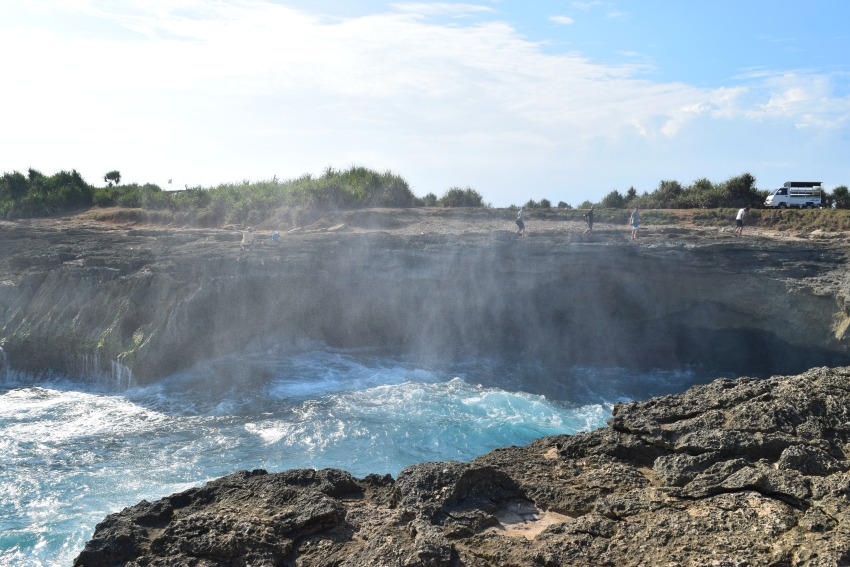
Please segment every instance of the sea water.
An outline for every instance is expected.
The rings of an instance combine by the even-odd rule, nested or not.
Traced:
[[[206,363],[148,386],[127,388],[107,383],[57,377],[33,377],[4,372],[0,394],[0,566],[69,566],[94,531],[94,526],[106,516],[145,499],[155,500],[239,470],[265,469],[271,472],[294,468],[342,468],[359,477],[374,473],[395,475],[409,465],[426,461],[468,460],[502,446],[521,445],[543,436],[592,430],[605,424],[615,402],[679,390],[700,379],[691,372],[631,373],[621,369],[583,368],[543,368],[533,362],[491,358],[445,361],[415,360],[380,352],[340,350],[314,343],[295,343],[268,338],[239,353]]]

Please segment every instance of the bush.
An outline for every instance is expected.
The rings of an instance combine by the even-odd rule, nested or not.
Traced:
[[[626,204],[625,198],[617,191],[613,190],[604,197],[599,205],[603,208],[624,208]]]
[[[438,203],[438,199],[434,193],[428,193],[422,198],[417,200],[416,203],[418,206],[431,207],[435,207]]]
[[[92,187],[85,182],[76,170],[60,172],[48,177],[36,170],[29,168],[27,176],[17,172],[5,174],[0,179],[0,205],[4,214],[11,216],[31,216],[46,215],[68,209],[91,205],[94,191]]]
[[[4,174],[0,180],[0,200],[8,199],[13,200],[22,198],[28,192],[28,183],[27,178],[18,172]]]
[[[483,206],[483,197],[476,191],[468,187],[462,189],[458,187],[453,187],[448,190],[439,201],[440,206],[445,207],[479,207]]]
[[[637,197],[632,187],[627,195],[626,200],[630,206],[637,203],[641,208],[654,209],[671,209],[741,207],[748,206],[752,208],[760,207],[767,195],[767,191],[761,191],[755,188],[755,179],[750,173],[744,173],[719,184],[715,184],[704,178],[696,180],[690,187],[683,187],[678,181],[662,180],[654,192]]]
[[[850,192],[846,186],[839,186],[834,189],[832,193],[832,200],[834,201],[836,209],[850,209]]]

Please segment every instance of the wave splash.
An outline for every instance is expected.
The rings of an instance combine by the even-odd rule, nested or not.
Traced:
[[[81,384],[55,377],[39,381],[6,373],[0,393],[0,446],[7,465],[0,470],[0,566],[69,565],[93,532],[94,526],[108,514],[139,501],[157,499],[241,469],[342,468],[359,477],[371,473],[398,474],[405,466],[424,461],[468,460],[500,446],[524,444],[542,436],[591,430],[604,425],[615,402],[628,398],[615,383],[635,384],[614,370],[569,369],[569,375],[549,379],[572,384],[569,391],[582,392],[579,401],[524,391],[519,386],[536,370],[490,359],[424,364],[378,353],[334,350],[320,345],[259,344],[244,352],[207,363],[148,387],[125,389]],[[693,381],[693,376],[655,375],[643,379],[664,390],[666,382]]]

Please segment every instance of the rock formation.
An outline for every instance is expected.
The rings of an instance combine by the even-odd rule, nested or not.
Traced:
[[[105,519],[75,565],[256,565],[443,566],[566,565],[850,565],[848,448],[850,440],[850,314],[850,274],[846,241],[839,239],[733,238],[723,231],[652,227],[638,243],[629,243],[622,227],[597,226],[591,238],[557,220],[529,222],[529,238],[518,239],[497,211],[466,212],[459,222],[452,211],[349,211],[283,237],[241,251],[237,230],[147,228],[49,220],[0,222],[0,370],[102,377],[120,385],[153,381],[192,364],[246,347],[253,339],[275,333],[321,340],[332,346],[383,346],[403,353],[441,356],[509,353],[523,360],[633,367],[678,368],[689,365],[759,377],[717,381],[676,395],[617,406],[608,428],[581,435],[544,438],[527,446],[501,449],[468,463],[428,463],[412,466],[398,475],[355,478],[343,471],[241,472],[153,503],[144,502]],[[840,366],[783,377],[816,366]]]
[[[403,470],[396,479],[372,475],[360,480],[340,470],[294,470],[273,474],[264,471],[240,472],[152,503],[144,502],[106,518],[75,562],[75,567],[194,565],[199,567],[296,565],[309,566],[624,566],[748,565],[836,567],[850,563],[850,367],[816,369],[791,377],[720,379],[676,395],[616,406],[609,427],[580,435],[543,438],[525,447],[505,447],[470,462],[423,463]]]
[[[404,353],[438,355],[504,353],[562,364],[594,364],[672,368],[701,364],[716,372],[760,375],[850,363],[850,272],[846,269],[848,248],[842,240],[789,241],[758,237],[735,239],[728,234],[661,227],[648,230],[638,244],[629,243],[623,230],[599,227],[591,239],[557,221],[530,221],[530,238],[516,239],[508,219],[491,219],[488,212],[470,213],[457,224],[445,211],[348,212],[324,229],[302,230],[242,252],[237,230],[139,228],[99,223],[73,226],[45,221],[3,222],[0,232],[0,341],[9,367],[30,372],[52,371],[144,383],[222,354],[241,349],[253,339],[272,333],[323,340],[332,346],[383,346]]]

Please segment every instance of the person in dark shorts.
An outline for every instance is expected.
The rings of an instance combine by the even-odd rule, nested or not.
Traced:
[[[736,216],[736,225],[735,236],[742,236],[744,225],[744,219],[746,214],[749,210],[749,207],[746,207],[739,209],[739,210]]]
[[[593,226],[594,209],[592,205],[584,217],[587,223],[587,228],[584,233],[592,233]]]

